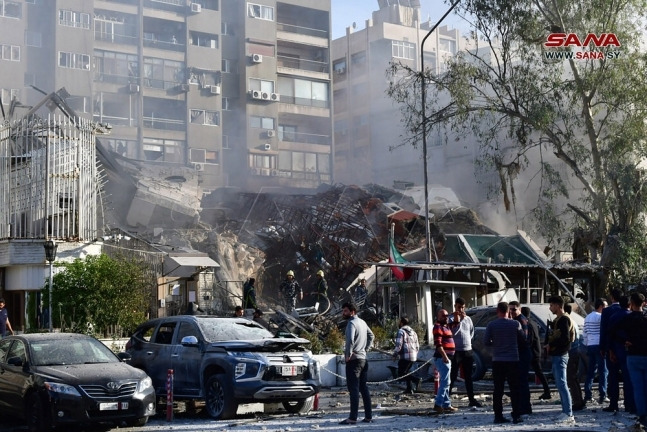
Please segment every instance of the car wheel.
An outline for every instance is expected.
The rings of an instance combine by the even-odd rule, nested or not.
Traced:
[[[478,353],[474,351],[473,354],[472,378],[473,381],[477,381],[482,379],[485,375],[486,371],[483,361]]]
[[[305,399],[301,399],[293,401],[289,401],[283,402],[283,406],[288,413],[296,414],[300,413],[303,414],[307,413],[312,410],[314,402],[314,395]]]
[[[234,401],[232,389],[225,375],[221,374],[211,375],[207,381],[205,395],[205,408],[210,417],[217,419],[225,419],[233,417],[236,413],[238,404]]]
[[[26,409],[26,415],[28,430],[31,432],[44,432],[52,430],[51,424],[41,398],[39,397],[37,393],[33,393],[28,397]]]
[[[146,425],[148,421],[148,417],[142,417],[140,418],[126,421],[126,424],[130,427],[142,427]]]

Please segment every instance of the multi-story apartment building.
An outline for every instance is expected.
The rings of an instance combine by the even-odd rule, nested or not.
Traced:
[[[286,186],[309,189],[332,181],[332,128],[329,50],[330,44],[330,1],[298,0],[0,0],[0,42],[2,49],[0,84],[3,106],[8,109],[11,98],[15,97],[23,104],[34,104],[44,96],[31,85],[48,93],[64,87],[69,95],[65,101],[81,115],[112,127],[112,135],[101,140],[114,151],[125,158],[162,166],[184,166],[198,171],[203,191],[210,192],[226,185],[256,191],[262,186]]]
[[[419,1],[396,2],[378,1],[379,9],[373,13],[363,29],[347,28],[346,35],[332,41],[333,88],[335,140],[334,163],[336,181],[347,184],[359,184],[374,183],[388,185],[397,183],[422,185],[424,181],[423,154],[421,141],[415,147],[402,144],[407,133],[401,125],[402,110],[386,93],[389,83],[386,72],[391,62],[399,62],[417,70],[421,69],[421,45],[424,38],[435,23],[428,20],[421,22]],[[429,184],[437,183],[461,191],[461,197],[477,204],[484,196],[473,175],[476,146],[463,140],[456,142],[445,131],[433,130],[427,139]],[[444,73],[446,60],[467,47],[458,30],[441,25],[427,39],[424,45],[424,67],[437,74]]]

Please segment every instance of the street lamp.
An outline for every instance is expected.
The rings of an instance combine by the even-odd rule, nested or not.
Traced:
[[[49,263],[49,306],[48,310],[49,328],[49,333],[53,332],[52,309],[52,297],[53,267],[53,263],[56,259],[57,245],[53,240],[47,240],[44,244],[45,253],[46,259]]]
[[[428,32],[421,42],[421,99],[422,103],[421,112],[422,117],[423,147],[424,181],[424,187],[426,227],[426,241],[427,245],[426,250],[426,258],[429,263],[431,260],[431,240],[429,224],[429,208],[428,185],[427,139],[427,122],[425,109],[426,101],[426,89],[424,71],[424,45],[427,39],[457,5],[462,0],[456,0],[439,20]]]

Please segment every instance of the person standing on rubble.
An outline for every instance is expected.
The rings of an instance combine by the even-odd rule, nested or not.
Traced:
[[[286,279],[281,283],[279,290],[279,294],[280,298],[284,303],[286,308],[286,312],[290,314],[294,311],[296,307],[297,299],[303,300],[303,291],[301,287],[294,277],[294,272],[291,270],[289,270],[286,275]]]
[[[315,288],[313,293],[316,297],[316,301],[320,304],[325,300],[324,297],[328,299],[328,285],[325,279],[323,270],[318,270],[316,274],[316,278],[314,284],[314,288]]]
[[[353,287],[353,291],[352,293],[354,302],[359,306],[361,306],[365,303],[368,292],[366,285],[366,278],[361,278],[358,284]]]
[[[256,300],[255,283],[255,278],[249,278],[247,282],[243,285],[243,309],[256,309],[258,308]]]

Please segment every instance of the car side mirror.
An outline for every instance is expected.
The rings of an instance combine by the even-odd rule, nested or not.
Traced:
[[[198,341],[197,337],[193,336],[186,336],[181,339],[181,345],[186,346],[198,346]]]
[[[123,362],[127,362],[131,360],[132,358],[131,354],[130,354],[126,352],[121,352],[117,354],[117,357]]]
[[[23,366],[23,360],[22,358],[18,356],[13,356],[15,357],[10,357],[7,361],[7,362],[9,365],[18,367]]]

